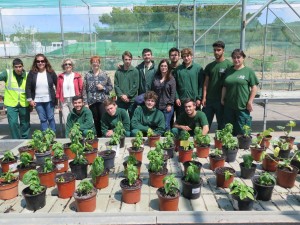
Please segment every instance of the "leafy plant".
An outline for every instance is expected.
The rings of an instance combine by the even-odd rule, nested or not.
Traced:
[[[92,179],[95,183],[96,179],[96,177],[100,176],[102,173],[103,175],[103,173],[105,169],[104,165],[104,161],[102,157],[97,156],[91,166],[91,173]]]
[[[49,147],[54,141],[54,139],[56,135],[54,131],[52,129],[48,128],[43,132],[43,141],[45,141],[48,145]]]
[[[85,137],[86,140],[94,140],[95,138],[95,134],[93,130],[92,129],[88,129],[90,130],[87,130]]]
[[[27,152],[23,152],[22,154],[21,152],[20,159],[21,164],[20,162],[20,167],[24,167],[22,168],[26,167],[31,164],[33,159],[32,156]]]
[[[221,150],[217,148],[216,149],[212,149],[212,152],[210,154],[211,156],[216,157],[222,157],[223,154],[222,150]]]
[[[53,171],[54,167],[53,163],[50,157],[49,157],[45,158],[45,160],[43,166],[42,165],[43,171],[44,173],[48,173],[52,171]]]
[[[110,92],[110,98],[113,98],[117,96],[115,92]]]
[[[36,149],[34,150],[38,149],[40,143],[44,138],[43,132],[40,130],[35,130],[32,135],[32,139],[33,140],[29,141],[29,145],[34,149]]]
[[[162,147],[163,149],[172,148],[170,147],[174,146],[174,134],[172,132],[168,130],[168,132],[167,130],[164,134],[165,137],[162,143]]]
[[[260,175],[258,178],[258,182],[260,185],[271,186],[269,185],[274,185],[276,182],[275,177],[270,174],[271,173],[265,172],[261,174]]]
[[[112,136],[111,137],[110,142],[109,140],[109,145],[118,145],[120,141],[120,135],[119,134],[114,132]]]
[[[202,132],[194,136],[195,141],[198,146],[206,146],[210,145],[211,140],[209,135],[205,134],[207,135],[202,135]]]
[[[245,124],[242,128],[244,132],[244,136],[246,137],[250,137],[251,133],[251,129],[250,126],[246,125]]]
[[[179,184],[174,174],[172,174],[167,176],[163,179],[164,189],[166,194],[171,196],[175,196],[178,192],[179,186]]]
[[[138,161],[135,156],[136,155],[129,155],[127,161],[127,165],[132,164],[132,165],[136,165],[138,162]]]
[[[14,175],[11,171],[10,169],[9,171],[8,171],[5,173],[1,175],[1,177],[4,181],[6,183],[11,183],[16,180],[17,180],[17,176]]]
[[[94,190],[93,184],[87,179],[85,179],[81,181],[78,186],[76,190],[77,195],[80,196],[85,196],[92,192],[93,188]]]
[[[224,135],[222,139],[223,146],[229,150],[234,150],[238,147],[238,143],[236,139],[235,139],[231,133],[228,133]]]
[[[74,157],[73,163],[78,165],[79,164],[86,164],[87,162],[88,161],[84,158],[83,151],[84,153],[84,148],[82,144],[78,143],[72,143],[70,147],[71,151],[75,154],[75,159]]]
[[[278,129],[284,132],[284,134],[286,137],[290,137],[290,133],[291,133],[293,128],[296,126],[296,122],[294,121],[290,121],[284,126],[277,126]]]
[[[163,159],[163,155],[158,152],[159,151],[152,150],[148,152],[147,157],[148,158],[150,162],[149,163],[149,171],[152,172],[156,173],[162,170],[164,162]]]
[[[132,140],[132,144],[134,148],[139,149],[140,149],[140,148],[143,143],[143,133],[140,131],[138,131],[135,138]]]
[[[63,144],[58,142],[56,143],[52,146],[52,150],[54,151],[54,157],[58,159],[62,159],[64,155],[64,153]]]
[[[87,142],[85,142],[84,145],[84,151],[87,152],[92,152],[93,150],[93,146]]]
[[[225,180],[229,180],[232,175],[233,177],[233,175],[229,170],[225,170],[224,172],[225,178]]]
[[[82,138],[82,132],[80,130],[80,125],[79,123],[75,123],[71,129],[69,135],[69,137],[71,141],[71,143],[79,143]]]
[[[242,200],[248,198],[252,200],[254,200],[254,190],[253,188],[246,185],[241,182],[234,180],[230,185],[230,194],[236,195]]]
[[[253,147],[260,148],[262,140],[268,136],[272,135],[271,134],[271,132],[275,131],[271,128],[267,128],[269,129],[265,130],[257,135],[257,138],[253,138],[252,141],[252,142],[251,146]]]
[[[121,137],[126,135],[125,134],[126,130],[125,130],[122,122],[120,121],[118,121],[114,129],[114,133],[118,134],[120,138]]]
[[[197,165],[191,162],[190,163],[190,164],[187,169],[185,177],[185,181],[195,184],[199,184],[200,182],[200,171]]]
[[[138,178],[138,171],[137,167],[131,164],[129,164],[125,170],[124,174],[125,174],[126,179],[127,179],[130,186],[131,186],[135,183]]]
[[[194,135],[196,136],[202,134],[202,128],[198,126],[196,126],[194,130]]]
[[[147,133],[147,137],[150,137],[155,135],[154,131],[150,128],[148,128]]]
[[[252,154],[245,154],[244,156],[243,154],[243,159],[244,167],[248,169],[250,169],[252,166],[253,160],[254,160],[252,156],[250,155]]]
[[[275,148],[274,147],[274,151],[278,151],[279,152],[281,150],[289,150],[289,144],[286,139],[281,138],[280,137],[278,141],[274,141],[273,144]]]
[[[189,140],[190,136],[189,132],[184,130],[183,129],[180,133],[179,138],[179,140],[184,141],[185,141]]]
[[[22,180],[25,185],[29,185],[29,189],[30,189],[33,195],[35,195],[41,193],[44,189],[45,187],[40,185],[40,179],[39,179],[37,170],[29,170],[29,171],[25,173]]]
[[[2,161],[8,162],[13,161],[15,160],[15,156],[13,155],[12,151],[8,150],[6,152],[5,150],[4,157],[3,156]]]
[[[38,141],[37,143],[37,147],[36,152],[41,153],[46,153],[44,152],[49,151],[49,146],[50,146],[48,142]]]

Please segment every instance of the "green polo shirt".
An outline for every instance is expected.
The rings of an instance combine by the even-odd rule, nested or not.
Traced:
[[[176,124],[180,125],[189,126],[194,132],[195,127],[199,126],[200,127],[202,128],[203,126],[208,125],[208,123],[206,115],[201,111],[197,111],[195,116],[194,117],[190,117],[185,113],[187,112],[182,113],[176,121]]]
[[[104,136],[107,132],[108,130],[112,130],[115,128],[118,121],[121,121],[125,130],[125,131],[130,132],[130,121],[128,113],[124,109],[120,108],[117,108],[116,111],[115,115],[111,116],[106,112],[105,113],[101,119],[101,130]]]

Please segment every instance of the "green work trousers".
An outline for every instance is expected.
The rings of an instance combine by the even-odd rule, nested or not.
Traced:
[[[28,139],[30,130],[30,112],[29,107],[23,107],[19,106],[15,107],[8,107],[7,105],[7,116],[10,129],[11,135],[13,139]]]
[[[221,103],[220,100],[217,100],[213,101],[208,101],[207,100],[206,105],[202,110],[206,115],[208,122],[210,128],[214,117],[215,114],[216,116],[218,126],[218,130],[220,130],[224,128],[224,122],[223,118],[224,108]]]
[[[243,110],[235,110],[228,107],[224,106],[224,122],[225,124],[230,123],[233,125],[233,135],[235,136],[239,134],[244,134],[243,127],[245,125],[249,125],[247,126],[251,127],[252,121],[252,116],[251,118],[250,113],[247,109]]]

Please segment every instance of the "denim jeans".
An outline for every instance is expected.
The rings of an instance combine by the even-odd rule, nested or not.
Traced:
[[[168,111],[166,109],[162,111],[164,113],[165,121],[165,128],[166,130],[170,130],[171,128],[170,124],[172,117],[172,116],[174,112],[174,108],[173,105],[170,112],[166,112]]]
[[[55,132],[56,132],[56,128],[54,114],[54,104],[51,102],[37,102],[36,105],[36,110],[38,114],[41,124],[41,130],[44,131],[48,128],[48,123],[49,125],[49,127]]]

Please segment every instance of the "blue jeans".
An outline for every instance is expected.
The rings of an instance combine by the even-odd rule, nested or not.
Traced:
[[[41,124],[41,130],[44,131],[48,128],[48,124],[49,122],[49,127],[55,132],[56,132],[56,128],[54,114],[54,104],[51,102],[37,102],[36,105],[36,110],[38,114]]]
[[[174,108],[173,105],[170,112],[166,112],[168,111],[166,109],[162,111],[164,113],[165,121],[165,128],[166,130],[170,130],[171,128],[170,124],[172,117],[172,116],[174,112]]]

